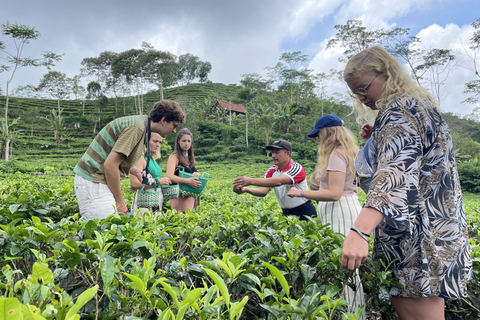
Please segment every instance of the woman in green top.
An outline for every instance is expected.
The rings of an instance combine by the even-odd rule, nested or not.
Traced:
[[[156,160],[160,158],[160,146],[162,142],[163,138],[158,134],[152,132],[151,135],[149,145],[152,158],[149,162],[149,166],[148,170],[153,179],[159,180],[159,184],[163,185],[167,185],[171,184],[171,180],[167,177],[160,178],[162,170]],[[130,185],[133,190],[138,190],[142,188],[142,183],[137,176],[130,174]],[[141,170],[145,169],[147,162],[146,155],[140,158],[134,168],[137,168]],[[137,210],[137,194],[136,192],[134,200],[132,204],[132,213],[135,213]],[[161,210],[163,201],[163,196],[160,191],[159,198],[159,207]],[[149,189],[154,187],[150,185],[146,185],[144,189]],[[146,209],[142,208],[142,214]]]

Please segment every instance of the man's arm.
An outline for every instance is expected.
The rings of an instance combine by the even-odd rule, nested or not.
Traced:
[[[244,176],[238,178],[234,180],[233,184],[236,186],[241,187],[245,186],[252,185],[260,187],[266,187],[268,188],[280,186],[282,185],[293,184],[291,179],[287,174],[283,174],[277,177],[262,178],[260,179],[256,178],[252,178]]]
[[[105,176],[107,184],[115,199],[117,211],[124,213],[128,211],[127,207],[125,203],[121,189],[119,167],[122,161],[126,158],[123,154],[113,151],[111,151],[106,160],[104,164],[105,172]]]
[[[233,191],[238,194],[247,193],[249,193],[255,196],[262,197],[266,196],[270,190],[270,188],[268,187],[251,188],[243,187],[235,187],[234,185]]]

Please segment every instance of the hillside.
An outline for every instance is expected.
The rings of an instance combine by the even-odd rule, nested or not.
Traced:
[[[45,165],[69,162],[65,167],[76,163],[98,131],[106,124],[117,117],[138,114],[134,97],[107,98],[100,114],[100,121],[94,130],[99,102],[95,100],[71,100],[61,101],[63,122],[60,134],[63,143],[57,146],[55,142],[52,125],[45,117],[51,118],[51,109],[57,109],[57,101],[50,99],[11,98],[9,105],[9,120],[21,117],[17,131],[12,141],[13,159],[21,162],[36,163],[42,169]],[[245,145],[245,117],[237,118],[231,128],[225,116],[215,120],[204,120],[202,110],[216,99],[235,100],[241,87],[216,83],[200,84],[196,83],[164,90],[164,98],[178,101],[187,114],[187,125],[192,131],[196,139],[196,154],[208,161],[234,159],[248,154],[264,157],[265,129],[258,120],[261,111],[249,119],[249,149]],[[316,98],[295,103],[298,108],[290,125],[280,126],[282,117],[277,113],[273,116],[272,125],[269,129],[269,139],[284,138],[296,144],[294,156],[312,161],[316,159],[316,142],[306,138],[306,134],[324,108],[326,113],[333,113],[340,116],[354,133],[358,132],[358,127],[347,103],[333,99],[321,102]],[[454,139],[454,147],[459,149],[460,154],[472,157],[480,153],[480,124],[472,120],[466,120],[447,112],[444,116],[449,125]],[[143,98],[143,113],[147,114],[155,102],[159,100],[159,92],[146,93]],[[283,95],[266,92],[260,99],[273,106],[284,105],[285,101],[277,100]],[[165,143],[172,146],[176,135],[170,135]],[[0,98],[0,111],[3,115],[5,96]],[[270,107],[263,110],[263,114],[273,112]]]
[[[57,109],[57,100],[49,99],[16,98],[9,97],[9,119],[21,117],[20,124],[17,128],[17,134],[14,138],[12,147],[15,160],[29,160],[41,159],[46,156],[49,158],[80,157],[96,134],[93,130],[95,122],[95,115],[98,109],[96,101],[88,100],[65,100],[60,103],[64,120],[61,136],[64,143],[57,147],[54,140],[53,129],[50,124],[45,118],[53,109]],[[164,90],[164,98],[178,101],[184,109],[199,103],[216,99],[235,99],[239,86],[214,83],[201,84],[196,83]],[[107,104],[101,111],[101,121],[97,128],[96,132],[110,121],[120,116],[137,114],[134,97],[109,98]],[[144,114],[147,114],[155,102],[159,100],[158,91],[145,94],[143,98]],[[0,111],[3,116],[5,102],[5,97],[0,95]]]

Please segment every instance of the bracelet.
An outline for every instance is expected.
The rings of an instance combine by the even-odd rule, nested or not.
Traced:
[[[304,190],[302,190],[300,196],[300,197],[304,197]]]
[[[369,243],[369,238],[371,236],[367,234],[362,232],[357,228],[353,226],[349,229],[352,231],[354,231],[359,235],[368,243]]]

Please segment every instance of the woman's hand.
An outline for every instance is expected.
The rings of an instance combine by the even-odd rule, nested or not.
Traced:
[[[373,132],[373,128],[370,124],[366,123],[364,124],[363,124],[359,133],[359,134],[363,139],[365,143],[371,136]]]
[[[359,268],[362,263],[366,261],[369,253],[369,245],[360,235],[353,231],[350,231],[347,235],[344,241],[342,251],[342,256],[341,263],[343,267],[349,270],[354,270],[355,268]]]
[[[164,177],[158,180],[160,185],[169,185],[171,184],[171,180],[167,177]]]
[[[186,184],[193,188],[197,188],[201,186],[202,183],[199,181],[197,177],[192,177],[187,179],[187,183]]]
[[[287,194],[288,196],[293,198],[294,197],[300,197],[301,194],[301,190],[300,190],[296,188],[292,187]]]
[[[202,175],[198,172],[193,172],[192,174],[196,176],[200,176]]]

